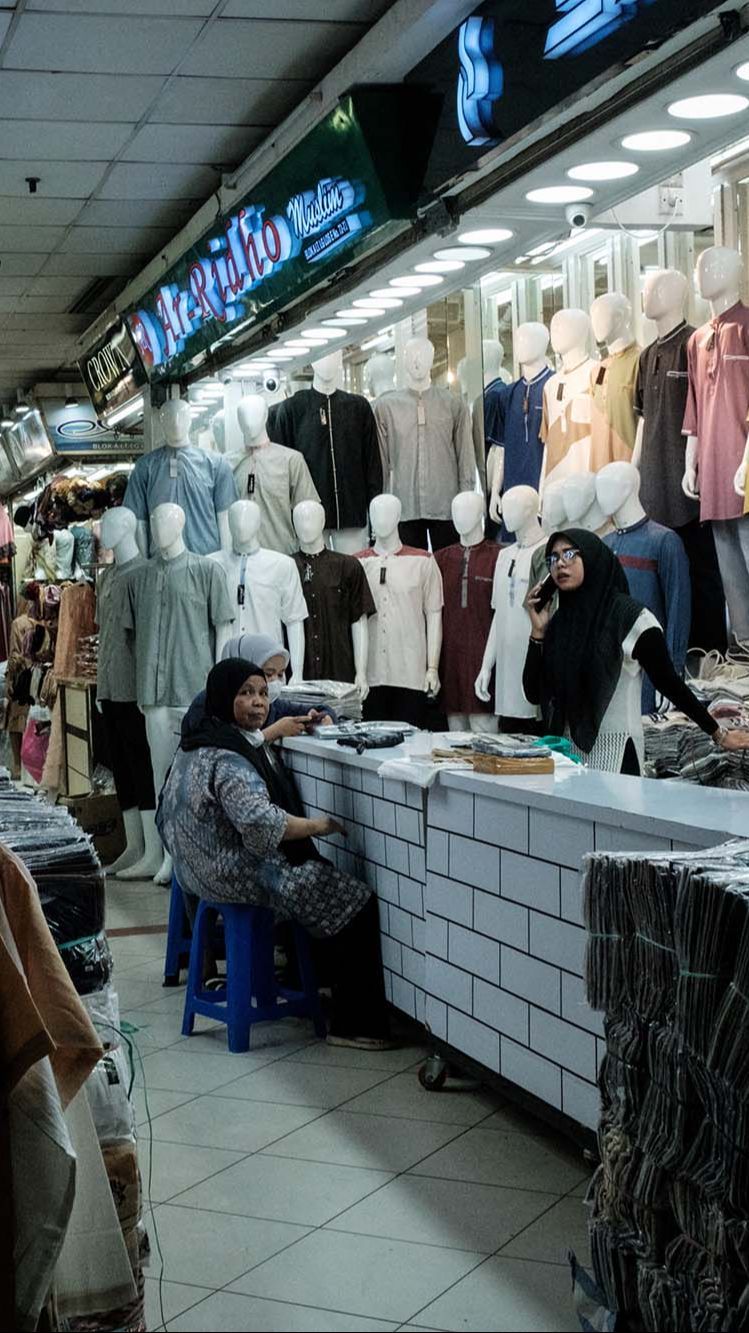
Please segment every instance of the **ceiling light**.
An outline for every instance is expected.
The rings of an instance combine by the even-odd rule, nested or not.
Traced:
[[[292,339],[284,342],[283,346],[296,352],[305,351],[309,351],[309,344],[298,339],[294,340]]]
[[[545,255],[555,248],[557,241],[548,241],[540,244],[528,250],[528,255],[530,256]]]
[[[438,260],[470,262],[485,259],[491,257],[491,251],[481,247],[456,246],[438,250],[434,254],[434,258]]]
[[[356,325],[363,325],[368,321],[362,317],[360,312],[355,316],[352,310],[350,317],[340,316],[322,321],[322,323],[332,328],[337,328],[339,332],[346,333],[349,329],[340,329],[340,322],[341,318],[345,318],[347,324]]]
[[[14,406],[14,411],[17,415],[22,416],[28,413],[30,410],[29,404],[26,400],[19,396],[18,400]]]
[[[364,298],[353,302],[353,306],[355,310],[364,311],[369,318],[386,314],[386,308],[383,304],[368,298]]]
[[[544,187],[531,190],[526,193],[525,197],[529,202],[543,204],[567,204],[579,202],[592,198],[593,190],[583,186],[567,186],[561,185]]]
[[[382,303],[394,299],[394,291],[390,288],[382,288],[370,291],[369,296],[375,300]],[[401,284],[398,288],[398,296],[405,298],[417,295],[421,292],[422,288],[414,285],[406,287]]]
[[[11,429],[15,424],[13,419],[9,414],[7,407],[4,403],[0,415],[0,428],[5,429]]]
[[[458,240],[461,245],[479,245],[477,246],[499,244],[512,238],[514,232],[505,228],[481,228],[459,234]]]
[[[331,334],[327,333],[323,335],[315,334],[308,334],[304,333],[300,335],[300,340],[309,344],[321,346],[331,340],[332,336]]]
[[[303,338],[312,337],[319,337],[325,339],[329,339],[333,336],[327,328],[315,326],[311,328],[303,330],[301,335]]]
[[[675,118],[682,119],[707,120],[736,114],[749,107],[749,99],[743,95],[715,93],[695,96],[678,100],[668,106],[668,113]]]
[[[421,289],[431,286],[436,286],[442,282],[443,278],[436,274],[431,274],[419,273],[414,277],[410,277],[395,278],[390,280],[389,285],[398,289],[405,287],[417,287]]]
[[[290,351],[280,351],[275,353],[274,354],[274,365],[279,362],[295,359],[295,353]]]
[[[365,298],[354,300],[353,305],[355,309],[362,309],[366,311],[379,311],[384,314],[388,309],[394,309],[403,305],[403,300],[392,291],[387,296],[379,299]]]
[[[108,425],[114,425],[124,420],[129,417],[138,415],[142,413],[144,405],[144,401],[143,396],[138,396],[119,408],[114,412],[107,416],[106,420]]]
[[[640,170],[637,164],[624,161],[600,161],[583,164],[570,168],[566,174],[572,180],[581,181],[602,182],[621,179],[632,176]]]
[[[655,152],[671,150],[685,146],[690,142],[692,137],[688,132],[679,130],[659,130],[635,133],[622,138],[621,145],[625,150],[635,152]]]
[[[528,262],[528,255],[519,255],[514,261],[516,266],[524,264]]]
[[[355,309],[353,308],[337,311],[337,318],[348,323],[365,323],[374,316],[374,311],[369,309],[365,310],[360,307]],[[383,314],[382,308],[378,307]]]
[[[736,76],[743,81],[749,81],[749,62],[745,62],[738,66],[735,72]]]
[[[449,272],[458,271],[465,267],[465,262],[461,260],[434,260],[424,263],[415,265],[415,270],[417,274],[443,273]]]

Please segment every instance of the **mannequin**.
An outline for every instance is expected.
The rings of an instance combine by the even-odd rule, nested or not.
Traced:
[[[483,389],[481,394],[472,401],[470,410],[476,467],[482,489],[486,492],[487,488],[486,458],[487,454],[485,422],[492,409],[491,405],[494,392],[511,382],[511,376],[502,366],[504,355],[504,349],[499,339],[484,339],[482,345]],[[467,376],[468,358],[463,358],[458,365],[458,375],[463,395],[467,399],[469,391]]]
[[[594,337],[599,344],[606,344],[607,354],[591,373],[591,393],[592,397],[590,467],[594,473],[611,461],[631,461],[635,445],[637,424],[634,408],[635,387],[641,349],[634,339],[632,323],[633,315],[631,303],[623,294],[614,292],[598,297],[591,306],[591,320]]]
[[[688,561],[680,538],[671,529],[648,518],[640,500],[640,474],[632,463],[616,462],[606,466],[596,477],[596,489],[599,506],[614,519],[615,530],[603,539],[617,556],[624,569],[631,595],[655,615],[664,631],[669,652],[677,672],[684,673],[691,616],[691,598]],[[656,697],[653,685],[645,674],[642,691],[642,713],[653,713],[656,708]]]
[[[495,567],[500,549],[497,543],[484,538],[484,502],[482,494],[472,491],[459,494],[452,502],[452,519],[459,536],[459,543],[436,553],[435,558],[442,575],[444,594],[442,655],[440,669],[443,705],[448,715],[448,725],[451,730],[482,732],[496,732],[497,720],[488,703],[481,709],[477,703],[474,687],[481,665],[492,618],[491,597]]]
[[[293,506],[302,500],[319,498],[304,458],[297,451],[270,441],[267,428],[269,409],[266,400],[259,393],[243,397],[237,409],[237,416],[245,447],[226,456],[233,470],[240,500],[252,499],[259,508],[262,517],[257,540],[262,547],[289,555],[293,553],[296,543],[291,517]]]
[[[711,522],[732,633],[742,643],[749,640],[749,520],[745,515],[744,487],[748,460],[746,416],[749,399],[749,309],[739,299],[742,262],[738,251],[725,247],[710,247],[698,259],[696,277],[699,292],[711,305],[712,319],[692,335],[687,350],[689,385],[683,431],[688,436],[683,487],[688,497],[700,500],[700,519]]]
[[[370,501],[382,488],[382,469],[375,421],[370,403],[362,395],[350,394],[340,387],[343,380],[342,350],[323,355],[313,363],[313,388],[300,390],[280,405],[274,419],[274,435],[282,444],[299,451],[306,461],[317,492],[316,496],[299,496],[297,502],[307,498],[319,499],[325,507],[326,523],[335,549],[353,554],[367,542],[367,508]]]
[[[375,614],[375,607],[361,563],[355,557],[328,549],[324,543],[325,510],[320,503],[306,500],[294,508],[293,520],[300,547],[294,558],[309,615],[305,623],[306,652],[303,660],[306,679],[351,681],[355,683],[363,701],[369,693],[367,674],[369,643],[368,616]]]
[[[368,673],[370,692],[364,707],[364,718],[406,721],[420,727],[428,719],[427,698],[436,696],[440,690],[439,665],[442,642],[442,617],[443,595],[441,575],[435,559],[425,551],[402,545],[399,527],[402,509],[400,500],[395,495],[383,494],[374,499],[368,512],[376,543],[359,554],[367,578],[377,612],[370,627]]]
[[[157,506],[167,503],[178,504],[185,514],[184,540],[188,550],[201,555],[220,549],[228,549],[230,544],[227,510],[238,494],[226,459],[190,444],[191,413],[187,401],[178,398],[168,400],[159,411],[159,420],[166,445],[140,457],[129,479],[123,503],[134,512],[138,521],[138,544],[142,555],[147,556],[150,552],[148,519]]]
[[[492,597],[493,617],[487,639],[480,672],[475,682],[475,693],[482,702],[489,702],[492,670],[496,668],[495,691],[495,713],[500,717],[500,730],[538,733],[539,710],[526,700],[521,686],[530,629],[530,620],[524,605],[530,585],[531,562],[534,553],[546,540],[539,524],[539,495],[529,486],[518,486],[509,490],[503,498],[504,523],[516,535],[515,543],[501,551],[495,567]]]
[[[303,680],[304,648],[304,622],[308,614],[296,567],[292,558],[280,552],[261,547],[258,536],[262,523],[262,513],[258,504],[250,500],[239,500],[229,510],[229,521],[232,538],[231,553],[220,552],[211,557],[223,568],[234,609],[234,621],[217,627],[217,644],[216,659],[220,660],[226,641],[240,634],[264,634],[281,643],[286,630],[293,684]]]
[[[596,480],[594,473],[588,472],[567,478],[562,484],[562,494],[567,524],[587,529],[602,537],[612,530],[613,525],[609,516],[602,509],[597,499]]]
[[[101,570],[97,585],[97,620],[99,627],[99,652],[97,674],[97,706],[102,716],[117,795],[122,813],[126,844],[123,852],[108,868],[107,873],[114,876],[143,861],[155,871],[161,865],[161,849],[155,824],[156,804],[152,768],[144,718],[136,703],[135,661],[132,638],[123,625],[123,613],[127,604],[127,585],[130,573],[143,565],[136,539],[137,521],[133,512],[123,506],[106,511],[101,520],[102,542],[114,555],[114,562]]]
[[[213,442],[218,452],[222,454],[225,453],[226,444],[225,411],[221,409],[212,417],[210,425]]]
[[[395,389],[396,370],[394,357],[384,353],[375,353],[367,362],[365,368],[365,383],[370,397],[374,399],[385,393]]]
[[[498,522],[502,517],[501,495],[521,484],[537,490],[543,461],[543,446],[540,436],[542,418],[544,387],[553,374],[547,362],[549,331],[543,324],[531,322],[520,325],[516,337],[516,349],[522,373],[521,378],[494,396],[492,413],[487,422],[487,440],[495,454],[490,456],[487,467],[492,476],[490,516]],[[503,520],[501,534],[502,541],[510,541],[510,531]]]
[[[457,535],[450,518],[450,504],[456,492],[474,489],[476,470],[468,406],[447,388],[431,385],[431,373],[436,349],[427,338],[415,337],[408,340],[404,349],[404,369],[406,388],[383,395],[375,404],[386,485],[401,501],[406,520],[401,524],[403,541],[416,548],[426,549],[429,542],[434,551],[454,543]]]
[[[582,309],[566,309],[556,312],[550,323],[551,342],[560,367],[547,381],[544,387],[542,427],[540,434],[545,446],[542,480],[543,487],[576,472],[590,470],[591,408],[591,376],[597,365],[590,355],[591,319]]]
[[[215,561],[189,552],[184,544],[185,515],[180,506],[165,503],[156,507],[151,517],[151,539],[157,555],[133,571],[127,583],[128,601],[123,613],[123,625],[134,635],[137,702],[145,718],[157,799],[178,743],[181,721],[188,706],[204,686],[208,672],[215,661],[216,628],[232,620],[234,612],[223,572]],[[119,873],[121,878],[142,879],[151,874],[157,883],[168,883],[171,875],[171,859],[166,855],[157,867],[144,860]]]

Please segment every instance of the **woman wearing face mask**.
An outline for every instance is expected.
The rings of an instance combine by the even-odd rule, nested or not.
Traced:
[[[215,902],[241,902],[270,908],[278,921],[295,921],[321,940],[320,951],[331,983],[333,1004],[330,1039],[333,1044],[380,1050],[390,1045],[379,943],[379,921],[376,901],[367,885],[338,870],[318,853],[311,839],[345,832],[332,817],[306,818],[292,778],[262,735],[269,709],[268,685],[263,668],[239,658],[228,658],[214,667],[208,676],[203,720],[183,739],[162,793],[157,820],[162,840],[173,857],[178,880],[186,893]]]
[[[655,688],[723,748],[733,750],[749,747],[749,731],[723,729],[678,676],[669,655],[662,629],[654,615],[629,595],[625,573],[612,551],[595,535],[579,528],[553,534],[546,546],[546,562],[558,594],[558,609],[553,613],[550,602],[540,609],[536,603],[542,584],[531,589],[526,603],[532,626],[523,679],[523,689],[529,702],[540,705],[548,732],[569,737],[578,755],[593,769],[638,775],[644,763],[644,736],[641,714],[642,670],[646,671]]]

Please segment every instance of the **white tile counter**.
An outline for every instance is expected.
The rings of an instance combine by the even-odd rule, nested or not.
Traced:
[[[427,794],[411,784],[380,781],[376,772],[385,758],[399,756],[401,749],[356,753],[333,744],[305,738],[285,745],[309,810],[337,813],[349,827],[348,847],[324,844],[340,866],[362,876],[379,894],[387,994],[397,1008],[425,1023],[438,1038],[580,1124],[593,1128],[598,1121],[596,1073],[602,1052],[600,1016],[587,1008],[582,981],[585,939],[580,912],[580,867],[585,854],[594,850],[664,850],[702,847],[749,833],[749,796],[672,781],[658,781],[575,770],[558,777],[500,778],[465,772],[443,772]]]

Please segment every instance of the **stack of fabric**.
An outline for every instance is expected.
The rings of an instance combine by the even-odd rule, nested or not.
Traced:
[[[745,1330],[749,1326],[749,844],[741,840],[705,852],[653,855],[597,854],[588,858],[584,883],[585,917],[589,935],[586,981],[590,1005],[605,1013],[606,1054],[601,1069],[600,1165],[589,1190],[591,1245],[595,1275],[607,1309],[622,1316],[625,1326],[676,1333],[680,1330]]]
[[[730,752],[717,748],[710,738],[680,712],[672,710],[661,715],[644,718],[646,775],[657,778],[676,777],[699,784],[749,791],[749,757],[743,752]],[[723,727],[749,727],[749,662],[742,658],[726,659],[716,652],[705,654],[700,662],[698,673],[690,677],[689,684]]]
[[[283,687],[280,698],[284,701],[310,709],[331,708],[340,719],[360,720],[362,716],[362,701],[357,687],[347,682],[320,680],[318,681],[304,681],[294,685],[290,684]]]

